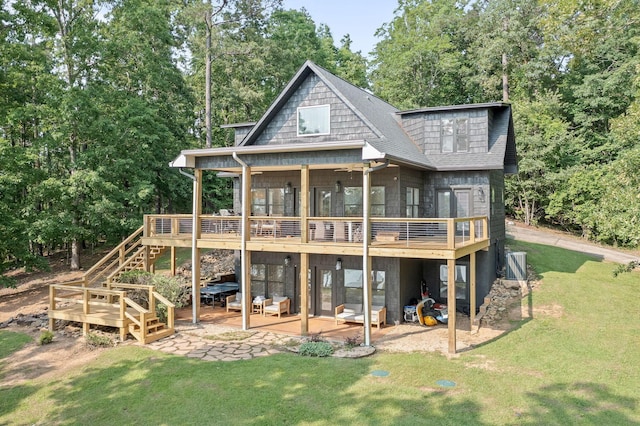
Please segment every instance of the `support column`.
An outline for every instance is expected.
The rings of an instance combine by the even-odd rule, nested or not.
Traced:
[[[198,240],[200,237],[200,222],[199,218],[202,210],[202,170],[194,169],[193,192],[192,223],[192,308],[193,324],[199,323],[200,317],[200,281],[201,277],[200,250],[197,245]]]
[[[371,272],[371,258],[369,255],[369,246],[371,226],[370,225],[370,196],[371,188],[369,166],[365,165],[363,168],[363,185],[362,189],[363,197],[363,224],[362,228],[363,244],[363,299],[364,321],[364,343],[367,347],[371,345],[371,301],[372,291],[371,287],[372,283]]]
[[[300,268],[299,272],[300,292],[301,296],[300,301],[301,305],[300,309],[301,315],[301,335],[306,336],[309,331],[309,279],[308,275],[309,265],[309,253],[300,253]],[[309,198],[310,190],[309,184],[310,178],[310,173],[308,165],[303,165],[301,169],[300,210],[300,221],[301,241],[303,245],[309,241],[308,231]]]
[[[171,245],[170,250],[170,272],[172,277],[175,277],[176,273],[176,247]]]
[[[456,354],[456,303],[455,270],[455,259],[447,259],[448,276],[447,281],[447,298],[448,320],[448,350],[449,354]]]
[[[241,187],[242,207],[241,230],[241,272],[242,280],[241,285],[242,299],[242,329],[247,331],[250,327],[250,315],[252,311],[251,286],[251,278],[250,274],[251,266],[251,253],[246,249],[248,236],[251,202],[250,198],[251,194],[251,167],[242,162],[243,169]],[[239,159],[234,154],[234,158]]]
[[[309,242],[308,229],[308,222],[310,189],[309,182],[310,178],[310,174],[308,165],[303,165],[301,171],[300,207],[300,221],[301,241],[303,244]]]
[[[470,330],[473,330],[473,325],[475,321],[476,311],[476,256],[476,252],[470,253]]]
[[[300,293],[301,295],[301,305],[300,309],[301,313],[301,335],[306,336],[309,332],[309,279],[308,275],[309,265],[309,253],[300,253],[300,283],[301,289]]]

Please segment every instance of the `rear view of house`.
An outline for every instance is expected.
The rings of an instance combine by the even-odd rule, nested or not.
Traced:
[[[146,216],[144,244],[193,245],[195,257],[201,249],[232,249],[238,251],[238,276],[242,286],[243,326],[249,327],[251,303],[255,296],[290,298],[290,311],[300,315],[301,333],[305,335],[309,316],[334,316],[336,307],[343,304],[362,306],[366,344],[370,344],[372,307],[386,307],[386,323],[403,320],[403,307],[422,298],[421,282],[425,282],[430,297],[449,306],[450,351],[455,353],[455,310],[474,314],[500,271],[504,245],[504,176],[517,170],[511,106],[504,103],[460,105],[402,111],[307,61],[258,122],[226,125],[235,132],[235,145],[231,147],[183,151],[171,166],[192,169],[195,178],[194,211],[191,217]],[[201,186],[203,173],[216,173],[234,180],[235,198],[233,216],[201,215]],[[200,278],[197,264],[194,270],[194,284]]]

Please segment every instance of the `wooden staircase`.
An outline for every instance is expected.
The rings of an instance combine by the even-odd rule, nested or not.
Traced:
[[[84,288],[91,288],[96,290],[85,292],[84,313],[78,317],[80,322],[106,325],[112,324],[98,322],[90,312],[89,305],[104,306],[117,303],[118,299],[123,299],[117,324],[121,329],[121,336],[125,329],[143,344],[157,340],[170,335],[174,333],[174,305],[157,292],[152,286],[142,286],[120,283],[119,279],[123,273],[135,270],[152,271],[154,262],[166,251],[168,247],[158,245],[148,246],[142,244],[143,231],[144,227],[140,227],[86,272],[81,279],[60,288],[61,292],[66,287],[71,286],[72,290],[79,294],[77,290]],[[126,296],[126,291],[136,289],[148,290],[149,308],[141,306]],[[155,300],[167,306],[167,323],[160,322],[155,311]],[[54,289],[50,297],[51,311],[56,311],[57,319],[65,319],[63,313],[56,309],[56,301],[61,298],[56,297]],[[100,291],[96,289],[105,289]]]
[[[161,246],[155,245],[153,246],[142,246],[130,257],[123,263],[119,265],[107,278],[107,283],[118,282],[122,274],[130,271],[139,270],[147,271],[151,269],[156,260],[167,250],[167,246]]]
[[[167,328],[167,324],[160,322],[159,318],[155,317],[145,318],[145,323],[143,327],[133,322],[129,324],[128,332],[139,341],[144,344],[152,342],[173,334],[175,330]]]

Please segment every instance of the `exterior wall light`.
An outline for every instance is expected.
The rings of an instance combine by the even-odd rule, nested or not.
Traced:
[[[342,190],[342,185],[340,181],[337,181],[335,185],[335,191],[336,193],[340,193]]]
[[[484,191],[482,187],[481,186],[478,190],[478,196],[479,200],[481,203],[485,203],[486,199],[486,197]]]
[[[284,189],[285,194],[291,194],[292,192],[292,184],[291,182],[287,182]]]
[[[284,259],[284,266],[289,267],[291,264],[291,256],[287,255]]]
[[[341,270],[342,268],[342,259],[340,258],[338,258],[336,262],[336,270]]]

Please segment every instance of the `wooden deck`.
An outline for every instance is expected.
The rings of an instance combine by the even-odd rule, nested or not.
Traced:
[[[175,306],[155,291],[153,286],[120,284],[118,289],[97,288],[85,287],[86,281],[80,281],[71,283],[50,285],[50,303],[48,313],[50,330],[54,330],[56,320],[62,320],[78,322],[83,324],[83,334],[89,333],[91,325],[96,325],[112,327],[119,329],[120,339],[124,342],[127,334],[131,334],[143,344],[165,337],[174,333],[174,310]],[[145,308],[128,298],[125,288],[148,291],[149,297],[149,308]],[[168,313],[168,324],[160,322],[156,316],[155,309],[156,300],[166,305]]]
[[[368,245],[371,256],[434,259],[456,259],[489,247],[490,241],[487,234],[487,217],[482,217],[444,219],[372,218],[371,238]],[[342,255],[362,255],[363,245],[361,230],[362,218],[309,218],[305,221],[298,217],[250,217],[247,229],[246,249],[252,251],[267,251],[321,254],[329,252]],[[145,215],[143,243],[147,245],[190,247],[192,243],[192,217],[188,215]],[[209,216],[202,215],[200,219],[200,234],[197,240],[198,247],[205,249],[225,249],[238,250],[242,248],[241,217]],[[268,232],[264,231],[264,222],[274,223]],[[300,229],[303,222],[307,223],[307,230]]]

